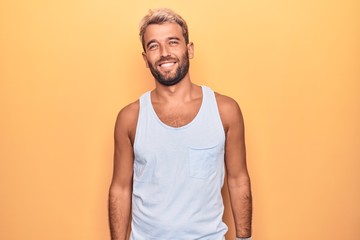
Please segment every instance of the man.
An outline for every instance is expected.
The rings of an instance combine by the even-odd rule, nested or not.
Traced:
[[[193,84],[190,79],[189,71],[189,61],[194,55],[194,45],[189,41],[187,24],[179,15],[168,9],[149,10],[148,15],[143,18],[140,29],[140,35],[144,51],[142,55],[146,65],[150,70],[155,79],[155,89],[142,95],[139,100],[123,108],[118,115],[115,128],[115,146],[113,178],[109,192],[109,212],[110,228],[112,240],[127,239],[130,220],[131,218],[131,228],[130,239],[135,240],[223,240],[228,227],[222,222],[223,206],[221,192],[226,168],[229,192],[236,228],[237,239],[251,239],[251,225],[252,203],[249,177],[246,164],[243,119],[239,106],[233,99],[213,92],[210,88]]]

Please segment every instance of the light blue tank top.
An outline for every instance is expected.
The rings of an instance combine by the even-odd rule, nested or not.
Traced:
[[[132,207],[131,240],[222,240],[227,230],[227,226],[222,222],[223,206],[221,191],[224,180],[224,153],[225,135],[214,93],[210,88],[202,86],[203,97],[201,107],[195,118],[187,125],[177,128],[166,125],[159,119],[154,110],[151,102],[150,91],[140,97],[140,108],[134,144],[134,169]]]

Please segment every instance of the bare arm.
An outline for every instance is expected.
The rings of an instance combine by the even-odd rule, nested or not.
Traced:
[[[226,144],[225,157],[227,173],[228,186],[232,210],[236,228],[236,237],[251,237],[252,206],[252,199],[250,182],[250,178],[247,170],[246,159],[246,154],[244,134],[244,127],[243,118],[239,106],[233,99],[219,95],[217,98],[220,112],[226,134]]]
[[[112,240],[125,240],[128,235],[127,230],[128,232],[130,218],[132,189],[133,165],[134,156],[133,151],[133,141],[135,133],[138,111],[138,103],[133,103],[124,108],[118,115],[116,122],[114,136],[115,140],[114,153],[114,161],[113,176],[109,192],[109,218],[111,237]]]

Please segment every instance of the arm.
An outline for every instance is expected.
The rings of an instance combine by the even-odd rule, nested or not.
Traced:
[[[138,105],[133,103],[124,108],[118,115],[115,126],[114,139],[115,137],[114,156],[114,161],[113,176],[109,191],[109,218],[111,237],[112,240],[125,240],[128,235],[127,231],[129,227],[131,204],[132,188],[133,166],[133,161],[134,157],[133,152],[133,143],[137,119],[138,109]]]
[[[225,158],[227,173],[228,186],[232,210],[236,228],[236,236],[242,238],[251,237],[252,206],[252,199],[250,182],[250,178],[247,170],[246,159],[246,154],[244,134],[244,126],[243,119],[239,105],[232,99],[221,95],[217,97],[218,101],[219,109],[226,134],[226,143]]]

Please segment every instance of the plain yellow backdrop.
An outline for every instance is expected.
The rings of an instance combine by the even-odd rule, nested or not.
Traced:
[[[190,38],[195,44],[195,57],[191,62],[191,76],[194,83],[208,85],[218,92],[231,96],[239,102],[245,118],[248,163],[251,176],[254,200],[253,231],[254,239],[263,240],[337,239],[360,240],[360,2],[356,0],[318,0],[313,1],[263,0],[184,1],[146,0],[125,1],[115,0],[15,1],[1,0],[0,8],[0,240],[30,239],[35,240],[88,240],[109,239],[107,216],[107,193],[112,174],[113,128],[117,112],[128,103],[136,100],[142,93],[154,87],[153,80],[141,57],[141,47],[138,35],[138,23],[149,8],[168,7],[177,11],[187,20],[190,30]],[[225,219],[229,226],[228,240],[234,239],[234,230],[226,192],[223,192],[226,204]]]

